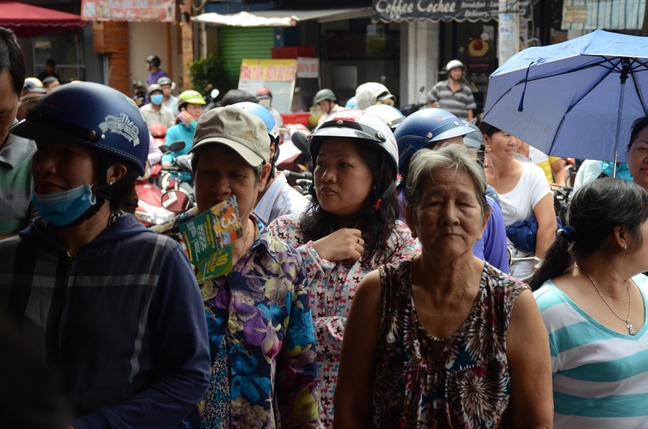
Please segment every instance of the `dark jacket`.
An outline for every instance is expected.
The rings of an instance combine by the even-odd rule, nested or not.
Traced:
[[[148,231],[130,214],[117,220],[71,259],[40,218],[17,236],[0,243],[0,303],[20,324],[22,331],[58,372],[63,393],[67,396],[78,419],[74,424],[75,428],[172,428],[178,425],[195,404],[202,400],[208,385],[210,361],[203,303],[192,269],[179,245],[169,238]]]

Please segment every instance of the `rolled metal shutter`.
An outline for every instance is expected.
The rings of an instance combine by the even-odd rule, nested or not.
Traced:
[[[242,59],[271,59],[271,50],[274,46],[274,27],[245,27],[219,26],[219,47],[220,57],[224,64],[224,68],[227,75],[231,82],[238,82]]]

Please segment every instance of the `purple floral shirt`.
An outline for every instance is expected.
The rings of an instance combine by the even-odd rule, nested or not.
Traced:
[[[229,386],[221,385],[228,380],[213,373],[206,399],[199,404],[195,413],[187,419],[186,428],[213,427],[250,428],[315,428],[317,423],[318,409],[316,348],[309,295],[308,280],[300,254],[270,234],[257,234],[263,225],[257,225],[255,242],[249,252],[241,256],[230,274],[206,281],[201,287],[205,306],[213,369],[225,374],[229,372]],[[229,421],[216,423],[229,411]]]

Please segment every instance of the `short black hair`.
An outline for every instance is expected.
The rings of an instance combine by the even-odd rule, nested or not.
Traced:
[[[54,68],[56,65],[55,60],[50,58],[46,61],[46,65],[52,65]]]
[[[15,93],[19,96],[21,95],[24,82],[26,75],[24,57],[14,32],[4,27],[0,27],[0,72],[5,69],[8,69],[11,76]]]
[[[241,102],[249,102],[258,103],[258,98],[254,95],[244,90],[236,89],[232,89],[227,92],[224,96],[221,101],[221,107],[223,107]]]

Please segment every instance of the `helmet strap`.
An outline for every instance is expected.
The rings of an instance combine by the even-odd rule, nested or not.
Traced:
[[[69,225],[73,225],[77,226],[89,219],[96,214],[106,201],[110,201],[115,192],[137,179],[140,175],[139,171],[135,168],[130,168],[125,175],[121,179],[114,183],[107,183],[106,180],[105,174],[100,174],[97,180],[97,189],[95,193],[96,203]],[[98,162],[98,171],[102,171],[107,172],[110,167],[105,157],[100,156]]]
[[[385,191],[379,194],[377,190],[375,191],[373,200],[366,209],[355,215],[345,218],[340,218],[342,221],[347,222],[352,225],[355,225],[358,220],[366,216],[371,215],[379,210],[383,201],[391,196],[395,192],[397,185],[396,181],[392,181]],[[312,198],[314,203],[319,204],[313,182],[310,186],[308,191]],[[383,178],[384,170],[385,169],[381,168],[377,184],[381,183]],[[381,154],[383,167],[385,164],[385,153]]]

